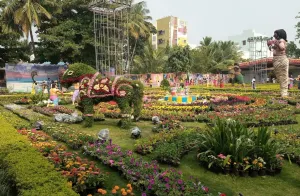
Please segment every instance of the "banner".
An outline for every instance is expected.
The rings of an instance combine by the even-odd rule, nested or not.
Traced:
[[[66,69],[68,67],[65,65],[57,65],[31,64],[25,63],[23,64],[6,64],[5,68],[6,76],[7,87],[10,91],[15,92],[31,92],[31,87],[33,82],[32,79],[31,74],[34,70],[35,71],[37,72],[37,76],[35,76],[35,80],[38,82],[47,81],[49,77],[52,80],[58,80],[58,77],[59,73],[62,69]]]

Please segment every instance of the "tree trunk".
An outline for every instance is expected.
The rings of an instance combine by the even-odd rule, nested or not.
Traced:
[[[130,63],[131,61],[130,65],[133,61],[133,59],[135,55],[136,46],[137,42],[137,38],[135,41],[135,43],[132,55],[131,59]]]
[[[35,55],[35,45],[33,35],[32,29],[30,26],[30,30],[31,44],[31,48],[34,55]]]

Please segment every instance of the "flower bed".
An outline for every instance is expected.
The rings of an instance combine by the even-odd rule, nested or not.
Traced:
[[[34,147],[38,149],[51,163],[55,165],[56,170],[60,172],[63,176],[67,178],[70,186],[72,186],[73,190],[79,193],[83,193],[90,189],[95,189],[98,187],[102,187],[104,182],[106,179],[106,175],[101,172],[99,168],[95,167],[95,163],[79,157],[77,153],[67,152],[65,146],[58,144],[50,139],[48,135],[41,131],[23,129],[18,131],[19,133],[28,137]]]
[[[7,171],[13,176],[13,180],[20,195],[29,196],[63,195],[73,196],[77,195],[72,189],[68,187],[66,179],[62,178],[60,174],[56,172],[52,165],[38,152],[33,148],[24,136],[19,135],[12,126],[8,124],[4,118],[0,117],[1,130],[0,151],[0,155],[1,163],[7,166]]]
[[[196,147],[199,141],[197,135],[198,137],[198,132],[194,132],[194,131],[190,132],[186,131],[187,132],[182,132],[179,136],[172,138],[170,141],[166,142],[160,142],[155,145],[155,150],[153,151],[153,155],[151,156],[154,160],[158,160],[160,162],[170,164],[176,166],[180,165],[180,161],[183,156]]]
[[[112,140],[107,141],[97,141],[84,146],[84,153],[100,160],[102,163],[118,170],[134,185],[141,188],[143,195],[197,195],[201,195],[209,193],[209,189],[197,181],[193,179],[185,181],[181,172],[179,172],[173,169],[168,169],[164,170],[160,168],[156,161],[148,162],[140,158],[138,159],[133,156],[131,151],[123,151],[118,145],[112,144]]]

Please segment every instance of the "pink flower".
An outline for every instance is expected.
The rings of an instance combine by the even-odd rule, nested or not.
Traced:
[[[222,159],[225,159],[227,157],[225,155],[221,154],[219,154],[218,157]]]
[[[209,188],[205,186],[202,186],[202,190],[206,193],[210,192],[209,191]]]
[[[110,165],[112,166],[114,162],[114,160],[109,160]]]

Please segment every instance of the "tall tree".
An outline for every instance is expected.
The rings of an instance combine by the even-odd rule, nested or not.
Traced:
[[[152,45],[152,42],[148,41],[146,45],[145,44],[144,52],[143,54],[135,56],[134,63],[135,61],[135,64],[133,72],[136,73],[160,73],[162,72],[167,60],[168,60],[168,57],[165,52],[165,49],[157,49],[155,50]]]
[[[298,39],[300,39],[300,26],[300,21],[298,21],[295,27],[296,29],[296,39]],[[296,19],[300,19],[300,11],[298,16],[296,16]],[[299,44],[300,42],[300,40],[299,40]]]
[[[38,31],[40,39],[39,47],[37,51],[38,57],[39,62],[48,61],[55,63],[61,60],[72,62],[82,62],[91,65],[95,65],[94,31],[93,13],[88,8],[89,0],[65,0],[57,2],[54,7],[48,8],[52,10],[53,14],[53,18],[42,24]]]
[[[211,37],[206,37],[200,42],[200,46],[193,50],[192,54],[193,58],[193,62],[192,69],[195,72],[199,72],[203,73],[208,72],[216,72],[223,71],[228,66],[234,63],[231,62],[241,61],[242,52],[239,52],[237,45],[234,42],[230,41],[213,41]]]
[[[288,43],[287,48],[287,56],[293,58],[300,58],[300,48],[298,48],[296,44],[294,44],[296,43],[292,41]]]
[[[3,17],[3,9],[5,8],[6,4],[4,1],[0,1],[0,67],[2,67],[8,62],[19,62],[20,58],[24,61],[29,61],[29,49],[28,45],[27,40],[20,40],[22,33],[21,31],[11,31],[9,32],[4,30],[4,28],[9,22],[10,21],[11,26],[15,29],[18,27],[14,24],[13,20],[8,20],[10,19],[7,17]]]
[[[134,4],[132,0],[132,6],[130,10],[128,27],[129,31],[129,35],[133,41],[133,46],[131,43],[131,62],[133,61],[134,57],[136,54],[136,50],[138,42],[141,39],[145,40],[144,43],[148,42],[148,40],[149,36],[156,31],[154,26],[148,21],[152,20],[152,17],[148,15],[150,12],[148,8],[147,10],[147,5],[145,1],[142,1]]]
[[[51,14],[43,7],[43,4],[52,4],[53,2],[54,1],[42,0],[3,0],[6,2],[6,6],[3,13],[5,17],[9,17],[10,16],[14,19],[14,23],[22,28],[22,30],[26,36],[27,38],[29,34],[30,34],[33,53],[35,52],[35,44],[33,36],[32,27],[35,24],[38,28],[41,24],[41,16],[45,16],[49,19],[51,18]],[[7,29],[12,29],[8,25],[7,23]]]
[[[188,73],[191,71],[192,61],[192,56],[191,51],[189,46],[182,47],[178,46],[175,46],[175,47],[171,49],[166,67],[165,66],[165,71],[168,72],[177,72],[175,73],[183,72]]]

